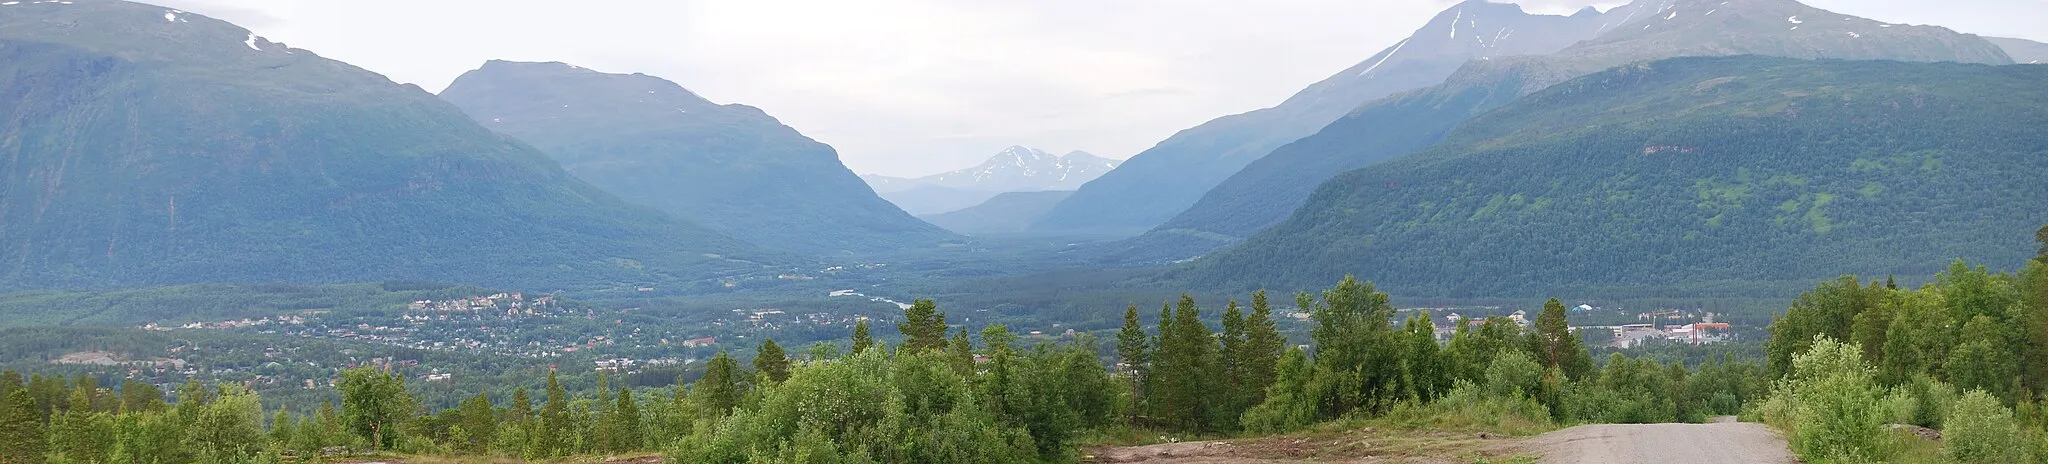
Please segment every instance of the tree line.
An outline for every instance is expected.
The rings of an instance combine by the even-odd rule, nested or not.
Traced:
[[[1617,355],[1597,364],[1568,324],[1563,304],[1550,300],[1529,328],[1504,318],[1459,322],[1444,342],[1428,313],[1401,314],[1372,284],[1348,277],[1327,291],[1295,294],[1294,304],[1311,322],[1308,345],[1289,347],[1266,292],[1252,293],[1248,307],[1231,300],[1214,328],[1191,296],[1163,305],[1150,328],[1131,305],[1110,349],[1091,336],[1023,337],[998,324],[975,331],[951,325],[932,300],[921,300],[904,311],[896,347],[877,340],[866,320],[855,325],[846,344],[815,344],[796,354],[766,339],[747,363],[721,352],[706,363],[702,377],[687,385],[634,389],[600,373],[595,390],[571,393],[552,371],[539,391],[517,388],[506,399],[479,393],[451,409],[429,411],[399,375],[373,367],[350,368],[336,382],[339,399],[311,412],[263,411],[254,394],[234,385],[208,387],[189,382],[169,403],[154,387],[131,381],[117,389],[41,376],[0,378],[0,463],[279,462],[362,452],[513,457],[543,460],[575,455],[661,452],[680,462],[1067,462],[1079,460],[1083,438],[1138,431],[1205,436],[1289,431],[1328,420],[1411,414],[1433,407],[1458,407],[1464,415],[1546,424],[1578,422],[1663,422],[1734,413],[1763,392],[1763,366],[1722,360],[1692,368]]]
[[[1784,317],[1774,323],[1767,349],[1769,373],[1777,381],[1768,399],[1753,406],[1750,416],[1788,431],[1795,451],[1809,462],[1872,462],[1890,460],[1912,445],[1885,431],[1886,424],[1908,424],[1938,429],[1942,435],[1941,452],[1947,459],[1965,463],[2035,462],[2048,456],[2048,226],[2035,235],[2043,246],[2038,256],[2014,273],[1996,273],[1958,261],[1922,288],[1901,288],[1890,280],[1865,283],[1853,275],[1826,283],[1799,297]]]

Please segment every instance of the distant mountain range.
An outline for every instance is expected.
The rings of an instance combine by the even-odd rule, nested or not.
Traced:
[[[1788,0],[1644,0],[1610,11],[1607,15],[1624,21],[1605,26],[1605,33],[1552,54],[1474,60],[1439,85],[1368,103],[1315,134],[1272,151],[1209,191],[1200,202],[1146,235],[1126,243],[1115,253],[1130,261],[1170,261],[1196,256],[1245,238],[1286,218],[1324,181],[1342,172],[1400,157],[1436,144],[1467,119],[1568,79],[1631,63],[1681,56],[1758,54],[1810,59],[1871,59],[2006,64],[2012,62],[2000,48],[1981,38],[1938,27],[1890,24],[1825,11]]]
[[[1121,162],[1078,151],[1062,155],[1052,155],[1042,150],[1021,146],[1012,146],[992,156],[977,166],[918,178],[902,178],[874,175],[861,176],[867,183],[885,198],[913,214],[926,215],[954,211],[976,205],[999,194],[1009,192],[1071,191],[1118,168]]]
[[[1576,292],[1648,294],[1792,294],[1818,280],[1849,273],[1915,275],[1935,272],[1956,258],[2006,267],[2031,258],[2033,233],[2048,217],[2048,110],[2048,67],[1888,61],[1807,61],[1751,57],[1685,58],[1624,66],[1572,80],[1473,118],[1432,148],[1372,167],[1350,171],[1325,183],[1287,220],[1230,249],[1200,259],[1180,273],[1193,284],[1224,288],[1310,289],[1349,273],[1405,295],[1455,297],[1531,297]]]
[[[397,84],[380,75],[265,39],[235,25],[189,12],[129,2],[14,2],[0,7],[0,288],[84,288],[206,282],[358,282],[391,279],[426,279],[529,288],[602,288],[658,282],[715,285],[717,277],[762,270],[763,264],[785,260],[697,224],[627,203],[571,176],[542,152],[475,124],[457,108],[414,86]]]
[[[577,177],[634,203],[651,206],[763,246],[812,253],[933,247],[958,237],[916,219],[876,195],[840,162],[832,147],[814,141],[755,108],[736,104],[718,105],[674,83],[653,76],[603,73],[567,64],[491,61],[455,80],[441,95],[486,127],[516,137],[546,152]]]
[[[1084,187],[1033,226],[1033,230],[1051,232],[1140,233],[1162,223],[1194,204],[1204,193],[1248,164],[1281,146],[1312,134],[1366,102],[1401,92],[1437,84],[1471,60],[1550,53],[1593,36],[1608,18],[1626,11],[1602,13],[1590,9],[1571,16],[1534,15],[1523,12],[1518,6],[1473,0],[1444,11],[1410,37],[1361,62],[1307,88],[1274,107],[1214,120],[1180,132],[1128,160],[1125,166]]]

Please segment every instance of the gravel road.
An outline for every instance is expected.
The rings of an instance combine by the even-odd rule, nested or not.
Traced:
[[[1715,423],[1699,424],[1592,425],[1569,428],[1534,438],[1529,449],[1543,456],[1541,463],[1614,464],[1753,464],[1796,463],[1785,441],[1761,424],[1732,422],[1725,418]]]

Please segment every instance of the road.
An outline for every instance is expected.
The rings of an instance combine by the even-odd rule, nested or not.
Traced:
[[[1732,418],[1722,418],[1715,423],[1701,424],[1590,425],[1569,428],[1540,436],[1532,440],[1529,449],[1543,456],[1541,463],[1616,464],[1654,463],[1659,464],[1791,464],[1796,462],[1783,439],[1761,424],[1732,422]]]

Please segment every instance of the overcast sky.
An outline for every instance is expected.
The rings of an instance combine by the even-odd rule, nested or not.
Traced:
[[[861,174],[922,175],[967,167],[1010,145],[1026,145],[1059,153],[1078,149],[1113,158],[1128,158],[1176,132],[1219,116],[1266,107],[1391,45],[1455,2],[1446,0],[859,0],[144,0],[236,22],[264,36],[436,91],[485,60],[562,61],[607,72],[652,74],[672,80],[716,102],[755,105],[810,136],[837,147],[845,164]],[[2048,0],[1807,0],[1811,5],[1888,22],[1942,25],[1968,33],[2048,40]],[[1528,11],[1565,13],[1589,5],[1612,7],[1614,0],[1524,0]]]

